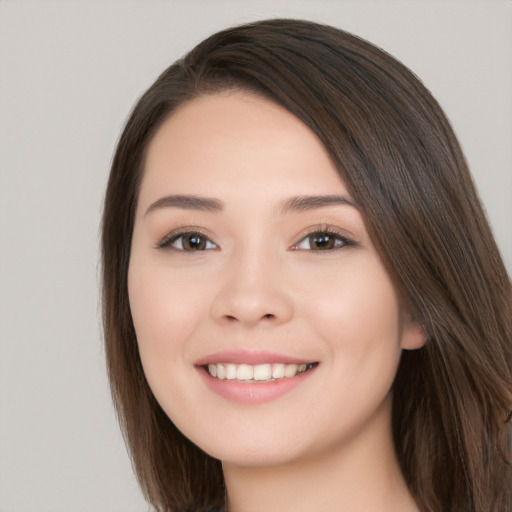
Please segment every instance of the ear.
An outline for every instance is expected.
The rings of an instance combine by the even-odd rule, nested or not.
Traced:
[[[427,338],[425,334],[424,330],[420,323],[413,319],[407,319],[404,321],[401,341],[401,348],[407,350],[415,350],[420,348],[424,346],[426,342]]]

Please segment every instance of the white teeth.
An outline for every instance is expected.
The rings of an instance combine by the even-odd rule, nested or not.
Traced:
[[[298,369],[298,365],[294,364],[289,364],[291,365],[285,365],[284,372],[285,377],[292,377],[297,374]]]
[[[236,376],[238,380],[252,380],[254,375],[254,371],[252,366],[245,364],[240,364],[237,369]]]
[[[254,377],[253,375],[254,380],[258,381],[262,381],[269,380],[272,378],[272,369],[270,364],[263,364],[259,365],[254,366]]]
[[[221,380],[235,380],[247,382],[257,382],[272,381],[285,378],[290,378],[306,371],[314,366],[312,363],[308,364],[298,364],[268,363],[256,365],[227,363],[219,363],[215,364],[208,364],[207,367],[208,372],[211,376]]]
[[[224,380],[226,377],[226,370],[224,365],[223,364],[219,364],[217,365],[213,365],[211,366],[216,366],[217,370],[217,378]]]
[[[235,364],[229,363],[226,366],[226,379],[232,380],[237,378],[237,367]]]
[[[284,377],[285,373],[284,364],[276,364],[272,365],[272,377],[275,379],[279,379]]]

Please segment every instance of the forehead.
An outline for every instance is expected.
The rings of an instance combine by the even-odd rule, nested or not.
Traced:
[[[231,91],[218,94],[201,96],[181,106],[164,122],[150,143],[146,158],[141,190],[141,200],[159,193],[195,193],[221,197],[226,194],[239,192],[250,193],[254,196],[260,194],[269,199],[274,192],[281,194],[287,188],[290,195],[306,193],[346,193],[345,188],[325,148],[313,132],[300,120],[284,108],[269,100],[252,94],[238,91]]]

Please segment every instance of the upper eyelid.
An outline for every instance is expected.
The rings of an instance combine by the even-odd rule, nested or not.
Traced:
[[[339,227],[327,224],[319,224],[321,225],[312,226],[302,231],[296,238],[294,245],[301,241],[308,236],[317,233],[330,233],[351,241],[351,242],[356,243],[355,237],[349,232]]]

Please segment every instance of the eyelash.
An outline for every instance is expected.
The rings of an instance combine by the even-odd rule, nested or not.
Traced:
[[[345,247],[356,246],[357,244],[355,241],[348,238],[335,229],[328,227],[316,227],[302,235],[302,236],[298,243],[294,244],[292,247],[293,250],[307,250],[319,253],[324,253],[339,250]],[[301,248],[298,246],[308,239],[311,241],[315,236],[319,239],[318,235],[327,236],[329,240],[333,240],[338,246],[325,249],[307,249]]]
[[[356,246],[356,242],[348,238],[332,228],[316,227],[306,233],[304,233],[298,243],[294,244],[290,249],[299,251],[303,250],[307,250],[319,253],[331,252],[341,249],[345,247]],[[163,238],[156,246],[157,249],[167,249],[185,252],[201,252],[207,250],[213,250],[218,248],[217,244],[211,240],[208,236],[198,230],[184,230],[170,233]],[[325,249],[308,249],[298,247],[309,238],[310,243],[314,237],[321,238],[317,235],[327,235],[328,239],[333,241],[337,246]],[[194,236],[202,240],[203,247],[200,249],[184,249],[184,240],[187,235],[190,239]],[[175,247],[174,244],[181,239],[181,247]],[[208,247],[208,244],[211,244],[215,247]]]
[[[204,240],[206,244],[211,243],[217,248],[216,244],[206,235],[200,231],[195,229],[190,230],[181,230],[172,232],[168,234],[157,244],[156,249],[168,249],[177,251],[190,252],[200,252],[204,250],[212,250],[213,248],[208,248],[192,250],[187,250],[183,248],[183,242],[186,236],[190,237],[195,236]],[[173,244],[180,240],[181,238],[181,248],[174,247]]]

